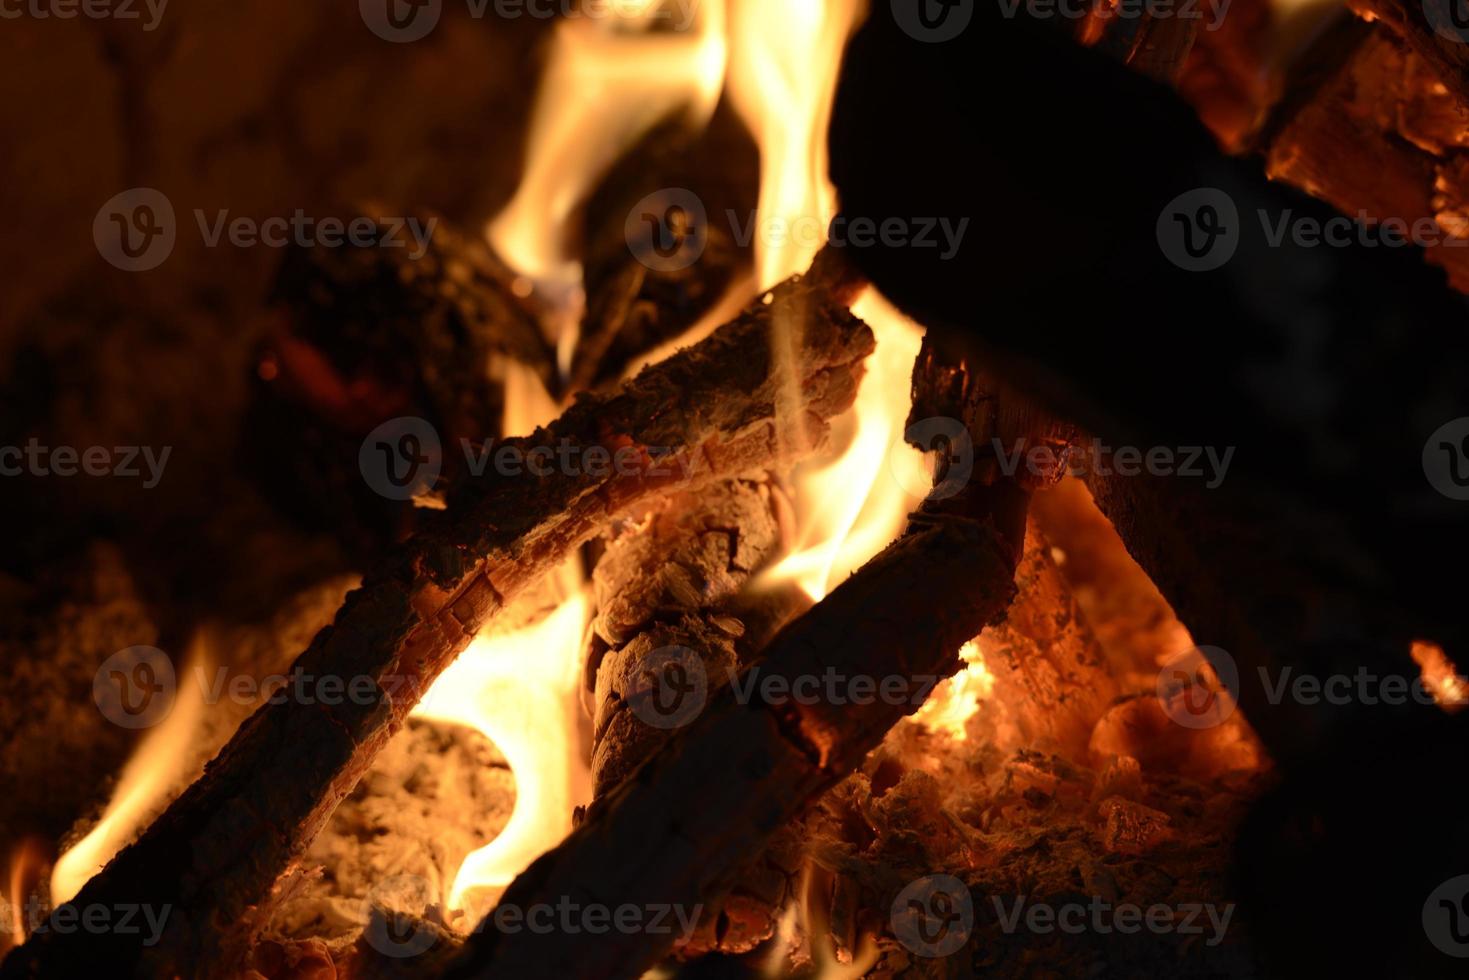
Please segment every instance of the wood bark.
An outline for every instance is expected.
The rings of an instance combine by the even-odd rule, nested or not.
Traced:
[[[698,660],[697,669],[712,695],[762,650],[772,635],[811,604],[799,590],[770,586],[743,594],[755,574],[790,544],[792,520],[784,490],[772,476],[726,481],[705,491],[666,497],[648,520],[611,542],[592,575],[598,610],[588,663],[593,689],[594,728],[592,766],[596,799],[605,797],[665,745],[674,732],[653,723],[637,700],[647,686],[648,673],[667,666],[661,662],[674,652]],[[684,954],[744,953],[770,937],[799,877],[802,840],[791,828],[784,828],[766,849],[746,863],[726,890],[704,897],[707,910]]]
[[[1004,616],[1014,597],[1032,487],[1045,482],[1015,479],[1000,470],[998,450],[1020,440],[1055,435],[1054,420],[1005,399],[996,379],[938,346],[925,345],[914,370],[914,416],[935,412],[960,422],[969,445],[923,446],[923,431],[909,428],[909,441],[950,458],[970,453],[973,469],[958,486],[947,466],[936,469],[934,495],[913,515],[903,536],[781,633],[741,677],[712,695],[657,754],[614,792],[595,802],[577,831],[518,877],[446,975],[451,978],[556,977],[571,971],[586,978],[638,977],[674,947],[674,936],[622,930],[595,937],[570,931],[538,935],[502,926],[501,912],[566,903],[677,907],[699,918],[698,930],[681,941],[703,949],[725,929],[749,922],[710,922],[709,896],[722,896],[755,854],[775,859],[754,879],[774,886],[786,864],[798,865],[783,830],[821,794],[851,773],[899,720],[917,710],[938,680],[959,670],[961,646]],[[838,945],[851,942],[842,923],[854,896],[830,893],[830,912]],[[858,678],[879,688],[898,680],[909,697],[854,696]],[[752,896],[751,910],[775,899],[775,887]],[[815,679],[824,681],[816,696],[797,697]]]
[[[371,684],[371,697],[270,705],[249,718],[202,777],[80,892],[75,905],[145,903],[171,911],[159,944],[144,949],[138,935],[45,932],[34,936],[0,966],[2,977],[207,975],[239,960],[242,925],[268,897],[273,883],[301,854],[436,676],[504,606],[612,519],[656,497],[769,465],[821,442],[829,419],[851,404],[873,337],[844,305],[859,284],[828,254],[808,274],[785,283],[705,341],[652,368],[613,393],[582,397],[553,425],[507,444],[526,454],[539,450],[629,450],[637,462],[625,472],[587,466],[501,476],[492,471],[455,492],[443,523],[418,535],[348,597],[332,626],[322,631],[296,663],[305,676]],[[776,357],[773,321],[779,316],[802,326],[796,345],[783,330],[778,341],[795,357]]]
[[[593,804],[585,821],[565,842],[532,865],[508,890],[498,909],[521,909],[567,901],[611,907],[674,905],[693,912],[707,894],[716,893],[735,869],[820,794],[845,777],[896,723],[919,705],[880,698],[867,705],[816,698],[812,703],[740,698],[732,685],[709,702],[697,720],[612,795]],[[970,513],[916,514],[906,534],[778,636],[757,666],[761,683],[837,675],[869,678],[947,676],[959,668],[958,648],[1004,612],[1013,593],[1013,577],[1028,494],[1009,481],[994,486],[969,488]],[[637,977],[671,949],[675,936],[616,930],[604,935],[500,929],[492,912],[446,977]]]

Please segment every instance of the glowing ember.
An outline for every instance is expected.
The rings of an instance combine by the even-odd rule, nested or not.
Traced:
[[[965,741],[967,720],[978,711],[980,702],[991,694],[996,679],[988,670],[978,640],[971,640],[960,649],[960,657],[965,663],[964,669],[958,674],[939,685],[925,704],[913,715],[911,720],[922,724],[932,731],[945,733],[956,741]]]
[[[132,842],[168,800],[169,794],[186,780],[191,757],[190,744],[204,716],[207,685],[203,679],[210,673],[212,661],[201,638],[196,638],[186,662],[194,666],[180,673],[180,678],[193,677],[194,683],[179,683],[175,703],[166,719],[148,733],[122,771],[115,794],[97,825],[57,861],[50,883],[51,900],[54,906],[71,900],[81,889],[122,848]]]
[[[1423,685],[1433,696],[1436,703],[1451,713],[1462,709],[1469,700],[1469,680],[1462,676],[1441,647],[1435,644],[1419,641],[1412,644],[1411,654],[1414,661],[1420,668]]]

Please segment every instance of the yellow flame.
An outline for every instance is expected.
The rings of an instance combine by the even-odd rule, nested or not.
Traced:
[[[694,127],[706,123],[717,104],[727,59],[724,0],[664,4],[654,0],[618,4],[616,17],[570,17],[558,24],[531,118],[524,177],[510,203],[487,227],[487,236],[499,255],[517,272],[535,281],[540,293],[562,309],[556,337],[562,371],[568,369],[575,342],[577,313],[581,300],[581,266],[574,256],[573,217],[592,191],[596,182],[628,148],[666,117],[681,111]]]
[[[570,832],[573,808],[590,799],[590,774],[576,738],[579,704],[577,697],[583,634],[589,615],[589,602],[578,563],[572,561],[562,571],[575,593],[544,620],[518,632],[494,637],[480,636],[439,678],[413,713],[415,717],[463,724],[479,730],[501,750],[516,779],[516,802],[509,823],[491,843],[466,857],[446,898],[451,910],[466,909],[465,899],[473,889],[502,887]]]
[[[29,931],[31,910],[40,906],[42,897],[36,894],[39,879],[43,875],[47,852],[43,843],[39,839],[25,838],[15,848],[10,857],[6,900],[0,903],[3,918],[0,922],[0,957],[11,948],[25,942]]]
[[[70,901],[122,848],[133,841],[166,802],[168,795],[190,775],[191,741],[198,731],[205,712],[207,685],[205,681],[211,659],[201,636],[196,638],[185,661],[193,666],[179,673],[180,680],[173,709],[162,723],[150,730],[124,768],[113,797],[97,825],[57,861],[49,884],[53,906]]]
[[[731,98],[754,135],[762,158],[756,246],[759,290],[764,290],[807,268],[822,242],[825,230],[836,209],[836,195],[828,177],[826,138],[843,47],[865,11],[863,0],[737,0],[729,16],[732,48],[728,82]]]
[[[929,699],[912,717],[911,721],[922,724],[932,731],[945,733],[958,742],[967,739],[967,720],[979,711],[979,702],[992,694],[995,679],[986,666],[984,655],[977,639],[965,644],[960,651],[960,657],[966,665],[959,673],[936,687]]]
[[[794,483],[800,536],[795,550],[765,575],[765,583],[794,581],[816,602],[895,538],[922,497],[911,493],[929,484],[929,464],[923,454],[904,443],[903,434],[911,400],[911,372],[921,344],[921,329],[873,290],[868,290],[852,309],[873,328],[878,347],[868,362],[854,409],[855,434],[846,450],[833,462],[798,470]]]
[[[590,601],[579,559],[573,558],[556,571],[561,594],[569,597],[541,622],[508,634],[480,637],[441,675],[412,714],[416,717],[466,725],[480,731],[502,751],[516,780],[516,801],[509,823],[493,841],[465,858],[445,899],[451,910],[465,910],[471,891],[502,887],[570,832],[573,808],[591,799],[590,773],[578,736],[579,701],[577,697],[584,630],[590,617]],[[512,360],[505,365],[506,408],[501,430],[506,434],[525,434],[554,419],[559,409],[535,372]],[[478,916],[469,916],[463,924],[473,925]]]
[[[764,290],[809,267],[836,209],[836,195],[828,174],[826,136],[844,45],[867,11],[863,0],[741,0],[731,10],[730,96],[755,135],[761,154],[761,180],[755,239],[758,287]],[[795,482],[799,539],[792,553],[765,577],[765,583],[794,581],[816,601],[894,538],[918,499],[904,489],[923,486],[924,457],[902,443],[902,433],[910,402],[912,369],[923,331],[870,289],[853,308],[872,327],[878,341],[853,412],[851,441],[838,459],[797,471]],[[777,362],[786,362],[798,341],[799,323],[778,323]]]

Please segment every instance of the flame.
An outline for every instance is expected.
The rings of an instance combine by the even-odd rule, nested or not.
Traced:
[[[545,619],[518,632],[492,637],[480,636],[440,677],[413,713],[417,717],[472,726],[493,741],[508,761],[516,782],[516,802],[509,823],[491,843],[465,858],[445,899],[452,910],[466,910],[466,898],[472,890],[502,888],[539,856],[561,841],[571,831],[573,809],[590,799],[590,773],[577,739],[579,706],[577,695],[583,634],[591,608],[578,563],[572,561],[561,572],[574,594]]]
[[[578,307],[583,302],[581,265],[574,255],[573,218],[600,178],[628,148],[664,119],[679,111],[696,128],[706,124],[717,104],[727,61],[724,0],[685,0],[680,4],[657,0],[627,0],[615,6],[616,17],[569,17],[558,24],[531,118],[524,177],[510,203],[485,229],[491,245],[512,268],[535,283],[536,291],[561,311],[556,338],[561,369],[568,371],[577,336]]]
[[[816,235],[779,233],[810,228],[823,232],[836,212],[836,195],[827,175],[826,135],[844,44],[866,11],[863,0],[737,0],[730,15],[732,50],[728,81],[731,98],[753,133],[762,154],[758,215],[759,227],[769,234],[757,238],[758,290],[763,291],[809,266],[821,243]]]
[[[832,462],[799,468],[794,479],[796,509],[801,530],[795,550],[764,576],[763,584],[795,581],[815,602],[894,539],[922,497],[912,492],[931,485],[928,460],[902,440],[910,404],[912,368],[921,344],[921,329],[874,290],[868,290],[854,306],[852,310],[872,327],[877,341],[876,352],[870,357],[853,412],[855,432],[847,449]]]
[[[97,826],[58,859],[50,880],[51,903],[56,906],[71,900],[93,876],[125,846],[132,842],[190,774],[192,738],[198,733],[205,714],[207,685],[204,680],[213,661],[201,636],[196,636],[185,662],[195,666],[178,674],[181,679],[194,675],[195,683],[179,683],[173,708],[164,721],[148,733],[124,768],[112,799]]]
[[[509,823],[492,842],[464,858],[445,900],[451,910],[469,910],[466,900],[475,890],[501,888],[571,831],[573,809],[591,798],[590,771],[580,745],[578,689],[584,632],[590,616],[590,597],[579,559],[574,557],[555,572],[561,593],[568,597],[542,621],[508,634],[480,637],[441,675],[412,713],[414,717],[467,725],[487,736],[505,756],[516,781],[516,801]],[[559,407],[532,370],[512,360],[506,364],[506,407],[501,429],[507,434],[529,432],[555,418]],[[468,926],[479,920],[477,915],[461,920]]]
[[[1425,641],[1415,641],[1411,647],[1412,660],[1420,667],[1422,684],[1431,694],[1438,705],[1450,714],[1459,711],[1469,702],[1469,680],[1460,674],[1454,663],[1446,654],[1442,647]]]
[[[25,838],[14,850],[10,859],[6,903],[0,903],[3,918],[0,922],[0,956],[24,942],[28,934],[33,909],[38,908],[41,897],[36,894],[36,887],[43,876],[48,853],[45,844],[37,838]]]
[[[922,724],[932,731],[945,733],[957,742],[967,739],[967,720],[978,712],[980,701],[988,697],[993,691],[995,679],[987,668],[979,640],[975,639],[965,644],[959,654],[965,665],[961,672],[937,686],[929,698],[909,720]]]
[[[732,7],[729,89],[733,101],[755,136],[762,156],[756,243],[757,283],[761,291],[808,268],[836,211],[836,192],[828,177],[826,136],[844,44],[867,12],[863,0],[743,0]],[[798,470],[794,483],[800,535],[793,552],[764,577],[763,584],[794,581],[815,601],[895,538],[918,499],[905,489],[925,486],[924,458],[902,442],[903,425],[909,409],[912,371],[923,332],[875,291],[869,289],[852,309],[873,328],[877,341],[853,411],[851,442],[837,459]],[[776,358],[783,365],[798,342],[799,323],[779,322]]]

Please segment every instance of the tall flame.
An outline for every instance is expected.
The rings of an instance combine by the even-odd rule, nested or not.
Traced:
[[[599,179],[629,147],[669,115],[682,111],[695,127],[707,123],[717,104],[727,60],[724,0],[686,0],[682,4],[657,0],[632,0],[614,6],[615,17],[573,17],[559,22],[532,114],[523,180],[506,208],[490,223],[486,234],[500,256],[562,311],[556,338],[561,369],[567,371],[578,333],[577,315],[581,300],[581,266],[574,256],[573,217]]]
[[[451,910],[467,910],[472,891],[502,887],[570,832],[573,808],[591,799],[590,772],[578,739],[579,702],[577,697],[584,631],[590,616],[590,600],[579,560],[574,557],[556,572],[559,594],[568,597],[543,620],[513,633],[480,637],[440,676],[413,713],[414,717],[466,725],[480,731],[502,751],[515,778],[516,800],[510,820],[492,842],[464,858],[445,901]],[[555,418],[558,407],[533,371],[514,361],[506,363],[506,407],[501,429],[507,434],[524,434]],[[463,922],[471,926],[479,917],[470,915]]]
[[[135,838],[166,801],[166,796],[186,779],[191,758],[190,745],[204,717],[210,657],[201,635],[194,640],[187,661],[191,668],[179,672],[180,679],[173,708],[165,720],[147,734],[123,770],[112,799],[97,825],[57,861],[52,873],[50,888],[53,906],[70,901],[105,864]]]

